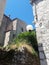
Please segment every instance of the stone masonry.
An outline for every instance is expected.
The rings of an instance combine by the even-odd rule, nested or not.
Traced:
[[[18,33],[19,34],[26,31],[26,23],[23,21],[17,18],[16,18],[12,20],[8,17],[9,16],[4,15],[2,20],[2,24],[0,30],[1,35],[0,36],[0,45],[5,47],[6,46],[10,43],[11,43],[11,42],[17,35],[18,37]]]
[[[21,49],[23,51],[17,50],[17,48],[16,49],[11,49],[8,51],[8,50],[3,50],[3,49],[0,49],[0,65],[39,65],[39,59],[38,56],[29,52],[27,49],[27,48],[23,48],[23,50]],[[22,48],[22,47],[21,47]]]
[[[12,39],[18,35],[18,34],[26,31],[26,23],[25,25],[24,21],[20,20],[21,19],[16,18],[12,20],[8,17],[9,16],[4,15],[4,7],[6,3],[6,0],[0,0],[0,44],[1,46],[5,46],[9,43],[11,43]]]
[[[34,12],[34,21],[36,29],[36,32],[38,44],[39,53],[40,59],[40,64],[43,65],[49,65],[49,0],[32,0],[29,2],[31,2]]]
[[[1,43],[3,40],[2,36],[4,29],[2,31],[2,29],[5,25],[1,28],[2,24],[3,26],[3,20],[2,22],[3,17],[4,9],[6,1],[7,0],[0,0],[0,44],[3,45]],[[4,22],[4,24],[5,24],[5,23]],[[3,35],[3,37],[4,37],[4,36]]]
[[[17,18],[15,19],[13,19],[11,23],[10,23],[8,27],[7,25],[7,30],[6,30],[4,43],[4,47],[8,45],[10,42],[11,44],[11,42],[14,38],[18,36],[18,34],[19,34],[26,31],[26,23],[23,21]],[[9,21],[8,20],[8,22],[9,22]]]
[[[1,23],[3,16],[4,8],[6,1],[7,0],[0,0],[0,25],[1,27]]]
[[[3,46],[4,44],[5,35],[7,31],[12,30],[12,26],[11,19],[5,15],[4,15],[2,20],[2,24],[0,28],[0,45]]]

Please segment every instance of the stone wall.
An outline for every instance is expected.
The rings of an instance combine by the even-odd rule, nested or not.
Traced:
[[[4,41],[5,33],[6,24],[7,20],[5,16],[4,16],[2,20],[2,24],[0,30],[0,45],[3,45]]]
[[[0,65],[39,65],[39,60],[38,56],[34,55],[29,52],[28,52],[26,48],[25,47],[23,51],[17,51],[17,49],[13,50],[12,49],[8,51],[9,50],[5,51],[7,50],[1,50],[0,48]]]
[[[27,24],[23,21],[19,19],[17,21],[17,35],[21,33],[26,31],[26,26]]]
[[[1,25],[2,21],[1,23],[3,16],[4,10],[6,2],[6,0],[0,0],[0,27]]]
[[[35,14],[36,14],[35,16],[37,17],[35,25],[36,26],[36,35],[37,35],[37,41],[38,41],[39,57],[40,57],[40,62],[41,62],[41,65],[49,65],[49,7],[48,6],[49,6],[49,0],[37,0],[33,2],[35,3],[35,6],[36,6],[36,11]],[[36,15],[37,15],[37,16]]]
[[[10,31],[8,31],[7,33],[6,31],[4,43],[4,47],[8,45],[10,38]]]
[[[9,16],[4,15],[2,20],[2,24],[0,28],[0,45],[2,45],[3,46],[6,40],[7,41],[9,37],[9,41],[8,40],[9,44],[13,39],[14,38],[20,33],[27,31],[26,30],[26,24],[24,23],[25,22],[17,18],[12,20],[8,17]],[[8,34],[6,33],[10,32],[10,35],[8,37]],[[5,45],[8,44],[7,42]],[[6,37],[7,37],[7,38],[6,39]]]
[[[4,45],[5,33],[10,30],[9,29],[12,29],[8,27],[10,26],[11,19],[10,18],[4,15],[2,20],[2,24],[0,28],[0,45]],[[9,29],[8,29],[9,28]]]
[[[17,18],[14,20],[13,21],[13,34],[16,36],[21,33],[26,31],[26,23],[23,21]]]
[[[38,41],[39,39],[39,43],[38,46],[41,42],[41,46],[39,47],[40,51],[39,50],[40,54],[39,52],[41,65],[49,65],[49,59],[48,61],[49,53],[49,40],[48,42],[49,38],[49,6],[48,8],[49,4],[49,0],[44,0],[40,2],[39,2],[37,6],[37,10],[38,22],[39,25],[38,26],[36,29],[37,35]],[[42,47],[42,51],[41,49]],[[37,24],[36,23],[36,25],[37,25]],[[43,60],[42,61],[42,59],[43,59]]]

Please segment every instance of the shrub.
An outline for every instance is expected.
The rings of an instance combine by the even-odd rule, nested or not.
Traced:
[[[34,31],[30,32],[25,32],[18,35],[18,37],[16,37],[13,41],[13,43],[17,43],[21,41],[25,40],[30,43],[35,50],[38,51],[38,48],[36,36],[36,32]]]
[[[30,32],[25,32],[18,35],[18,39],[22,40],[20,41],[26,40],[31,43],[31,44],[36,51],[38,51],[37,41],[36,36],[36,32],[34,31]]]

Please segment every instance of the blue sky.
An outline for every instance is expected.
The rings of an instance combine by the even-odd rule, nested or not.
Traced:
[[[5,10],[4,14],[5,13],[8,17],[9,14],[11,19],[18,18],[24,21],[28,24],[32,24],[33,18],[32,7],[29,1],[30,0],[7,0]]]

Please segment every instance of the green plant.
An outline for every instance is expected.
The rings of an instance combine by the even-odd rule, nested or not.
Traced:
[[[17,43],[21,42],[21,41],[25,40],[30,43],[35,50],[38,51],[37,41],[36,36],[36,32],[34,31],[30,32],[25,32],[18,35],[18,37],[14,38],[12,43],[16,44]]]
[[[36,32],[34,31],[30,32],[25,32],[18,35],[18,39],[22,40],[23,42],[24,39],[31,43],[31,44],[36,51],[38,51],[37,41],[36,36]]]

